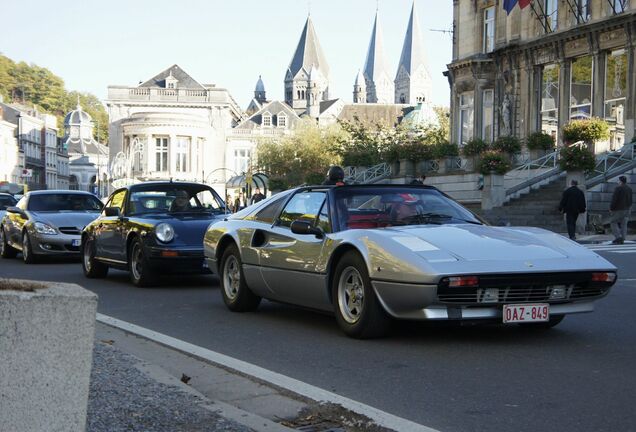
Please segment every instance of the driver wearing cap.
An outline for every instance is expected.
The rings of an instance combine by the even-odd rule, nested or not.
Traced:
[[[409,218],[418,214],[417,207],[418,200],[417,197],[411,194],[398,194],[399,201],[392,205],[391,212],[391,224],[394,225],[399,224],[403,224],[405,220]]]

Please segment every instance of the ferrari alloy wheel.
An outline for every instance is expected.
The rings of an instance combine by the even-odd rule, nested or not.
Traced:
[[[336,267],[332,283],[332,296],[336,318],[339,326],[348,336],[362,339],[380,337],[386,334],[389,329],[391,321],[379,302],[372,288],[367,268],[361,256],[355,252],[348,252],[341,258]]]
[[[141,241],[136,237],[131,243],[129,250],[129,269],[131,282],[138,287],[148,287],[154,284],[155,279],[151,272],[152,270],[145,255]]]
[[[236,245],[232,244],[226,248],[222,256],[220,269],[221,289],[222,295],[224,302],[229,309],[236,312],[254,311],[260,303],[261,298],[253,293],[248,287],[243,274],[241,258]]]
[[[93,240],[87,239],[82,242],[82,264],[85,277],[90,278],[105,278],[108,272],[108,266],[96,260],[95,259],[95,241]]]
[[[18,252],[13,247],[8,244],[8,240],[5,232],[3,227],[0,227],[0,257],[5,258],[14,258]]]
[[[23,261],[27,264],[33,264],[37,262],[37,256],[33,252],[31,243],[30,238],[26,230],[23,234],[22,243],[22,249]]]

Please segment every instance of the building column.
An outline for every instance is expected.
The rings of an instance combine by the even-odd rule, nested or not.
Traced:
[[[629,143],[636,135],[636,106],[635,108],[636,101],[636,24],[631,24],[631,31],[627,31],[628,41],[626,45],[627,59],[627,88],[626,103],[624,115],[625,133],[625,143]]]
[[[604,52],[598,51],[593,52],[593,81],[592,88],[593,86],[592,103],[592,116],[602,118],[604,118],[604,98],[605,82],[606,56]]]
[[[156,163],[155,158],[156,157],[155,144],[153,141],[153,135],[150,133],[146,133],[146,160],[145,175],[148,176],[150,172],[154,172],[156,167]]]
[[[169,134],[169,159],[168,163],[169,167],[168,173],[170,178],[174,177],[176,174],[177,147],[176,149],[177,143],[177,136],[174,134]]]
[[[484,81],[475,78],[475,83],[473,105],[473,138],[482,138],[483,108],[483,97]]]
[[[559,72],[559,94],[558,125],[559,131],[558,136],[561,144],[563,144],[562,135],[562,127],[570,121],[570,104],[571,94],[570,89],[571,61],[563,59],[558,62],[560,67]]]

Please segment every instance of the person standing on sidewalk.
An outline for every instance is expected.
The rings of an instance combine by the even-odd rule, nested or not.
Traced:
[[[567,230],[570,239],[575,240],[576,224],[579,214],[586,212],[586,200],[583,192],[579,189],[577,180],[571,180],[571,186],[564,191],[559,206],[559,211],[565,213]]]
[[[619,185],[615,188],[610,206],[611,226],[613,234],[615,238],[612,242],[612,244],[623,244],[627,234],[627,226],[631,210],[632,202],[632,190],[626,183],[627,181],[626,176],[619,176]]]
[[[427,175],[423,174],[418,178],[414,179],[409,183],[412,185],[424,185],[425,180]]]

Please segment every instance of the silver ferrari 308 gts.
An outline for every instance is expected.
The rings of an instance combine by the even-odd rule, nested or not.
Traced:
[[[229,310],[242,312],[256,309],[262,298],[335,313],[338,324],[347,335],[358,338],[378,337],[386,333],[393,319],[426,320],[479,320],[548,328],[560,323],[566,314],[594,311],[594,301],[606,295],[616,280],[616,268],[599,255],[556,233],[532,227],[491,227],[435,187],[398,185],[303,186],[276,195],[209,226],[204,239],[205,255],[210,268],[219,274],[223,299]]]

